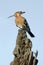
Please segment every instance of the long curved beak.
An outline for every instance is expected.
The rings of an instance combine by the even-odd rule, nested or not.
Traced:
[[[12,15],[7,18],[10,18],[14,16],[15,15]]]

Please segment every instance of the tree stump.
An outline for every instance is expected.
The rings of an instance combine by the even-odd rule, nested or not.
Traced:
[[[14,60],[9,64],[12,65],[37,65],[38,61],[38,59],[36,59],[33,55],[33,51],[31,50],[32,48],[32,41],[28,38],[25,30],[24,29],[20,29],[19,31],[18,29],[18,35],[16,41],[16,47],[15,47],[13,52],[14,58]]]

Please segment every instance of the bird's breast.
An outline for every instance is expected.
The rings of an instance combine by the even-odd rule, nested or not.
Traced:
[[[17,18],[15,21],[16,25],[21,28],[22,28],[22,27],[24,23],[24,19],[22,18]]]

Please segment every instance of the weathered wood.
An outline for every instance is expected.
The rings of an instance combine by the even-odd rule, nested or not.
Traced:
[[[31,50],[32,48],[32,41],[29,39],[28,38],[25,30],[24,29],[20,29],[19,31],[18,29],[18,33],[16,41],[16,47],[15,47],[13,52],[14,58],[14,60],[9,64],[12,65],[37,65],[38,61],[33,55],[33,51]]]

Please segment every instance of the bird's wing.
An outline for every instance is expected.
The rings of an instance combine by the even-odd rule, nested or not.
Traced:
[[[25,28],[29,28],[27,29],[30,30],[29,24],[28,24],[26,19],[25,18],[24,23]]]
[[[31,37],[35,37],[33,33],[31,31],[29,25],[25,19],[24,23],[23,27],[24,26],[23,28],[29,33]]]

